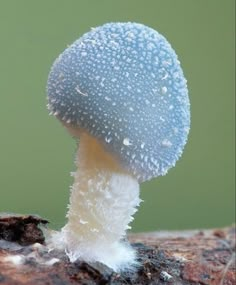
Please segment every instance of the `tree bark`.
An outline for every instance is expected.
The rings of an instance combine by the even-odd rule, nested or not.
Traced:
[[[70,263],[65,253],[63,252],[48,251],[44,235],[49,229],[43,229],[48,221],[35,216],[7,215],[0,215],[0,285],[54,285],[85,284],[89,285],[96,284],[113,284],[117,285],[122,284],[165,284],[188,285],[192,284],[217,285],[231,285],[236,284],[235,273],[235,226],[221,229],[194,231],[141,233],[137,234],[129,234],[128,238],[137,252],[140,265],[137,269],[131,272],[127,271],[118,274],[102,264],[98,263],[89,264],[81,261]]]

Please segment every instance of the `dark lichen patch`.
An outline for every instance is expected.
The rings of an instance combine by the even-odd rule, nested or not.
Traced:
[[[24,246],[29,245],[36,243],[44,244],[45,238],[43,233],[39,226],[42,225],[47,225],[48,221],[37,216],[31,215],[25,215],[25,216],[10,214],[0,214],[0,240],[2,240],[10,242],[14,242]]]
[[[114,271],[105,265],[98,262],[91,264],[84,262],[78,262],[74,265],[78,266],[79,269],[84,272],[83,276],[85,276],[85,274],[88,274],[90,280],[92,276],[92,279],[96,282],[93,284],[109,284],[109,283],[111,280],[114,273]]]

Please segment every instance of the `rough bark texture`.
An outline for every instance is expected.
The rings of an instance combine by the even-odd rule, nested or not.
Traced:
[[[48,248],[45,244],[44,235],[40,225],[45,225],[47,221],[38,217],[32,216],[8,215],[0,215],[0,284],[9,285],[38,285],[97,284],[165,284],[188,285],[192,284],[217,285],[231,285],[236,284],[235,273],[235,228],[231,227],[222,229],[195,231],[173,232],[159,232],[139,234],[130,234],[129,239],[132,245],[137,249],[140,266],[135,272],[124,272],[117,274],[107,267],[98,263],[94,264],[90,264],[80,261],[74,263],[70,263],[64,252],[48,252]]]

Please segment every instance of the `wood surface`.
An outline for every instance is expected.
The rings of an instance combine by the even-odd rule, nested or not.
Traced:
[[[100,263],[90,264],[80,261],[74,263],[70,263],[65,253],[61,252],[49,251],[45,242],[44,235],[50,231],[49,229],[43,229],[48,222],[44,219],[32,215],[26,216],[4,214],[0,216],[0,285],[58,285],[81,284],[91,285],[96,284],[113,284],[117,285],[124,284],[148,284],[203,285],[236,285],[235,272],[235,227],[233,226],[221,229],[169,232],[160,231],[149,233],[129,234],[128,238],[138,254],[139,268],[131,272],[127,271],[116,273],[109,268]]]

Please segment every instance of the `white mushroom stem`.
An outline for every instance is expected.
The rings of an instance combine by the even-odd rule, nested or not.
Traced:
[[[106,151],[98,141],[87,134],[81,133],[76,162],[78,168],[74,176],[75,180],[71,192],[69,210],[67,214],[68,222],[62,230],[63,243],[69,257],[72,262],[79,259],[89,262],[98,261],[103,263],[117,271],[135,263],[135,252],[126,241],[122,240],[125,236],[130,223],[133,219],[132,215],[136,212],[141,200],[139,198],[139,185],[136,179],[123,170],[114,157]]]

